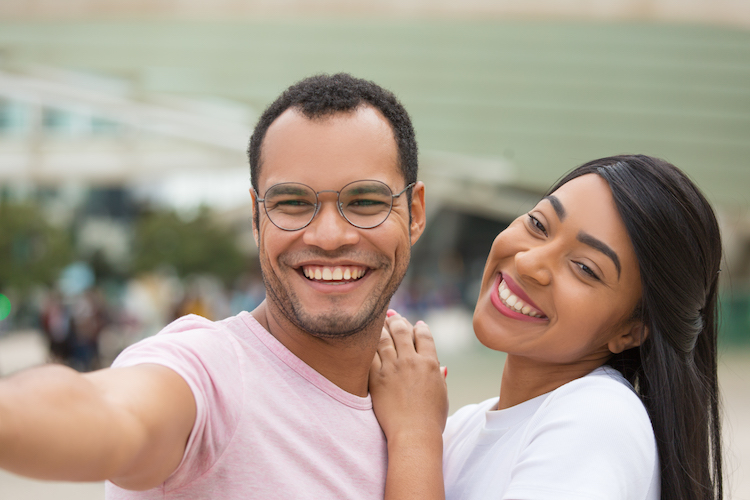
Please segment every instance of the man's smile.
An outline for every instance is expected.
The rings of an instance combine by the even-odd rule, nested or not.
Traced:
[[[363,277],[367,271],[367,267],[361,266],[346,265],[334,266],[312,265],[305,265],[301,267],[303,275],[310,280],[327,282],[329,284],[343,284],[355,281]]]

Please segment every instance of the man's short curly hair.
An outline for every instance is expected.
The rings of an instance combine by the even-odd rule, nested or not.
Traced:
[[[252,186],[258,193],[258,180],[262,164],[262,143],[269,127],[283,112],[290,108],[296,108],[310,119],[322,118],[338,113],[351,112],[364,105],[370,105],[379,111],[390,123],[398,149],[399,165],[407,185],[417,181],[418,153],[414,130],[409,115],[393,93],[370,81],[353,77],[345,73],[339,73],[334,75],[320,74],[301,80],[284,91],[262,114],[250,139],[248,153]],[[410,201],[410,192],[406,195]]]

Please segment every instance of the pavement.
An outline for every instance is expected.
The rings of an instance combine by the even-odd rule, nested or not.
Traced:
[[[723,423],[726,484],[724,497],[729,500],[750,500],[750,349],[727,348],[720,354],[719,373],[725,416]],[[481,351],[470,349],[464,353],[445,357],[450,370],[448,380],[451,397],[451,412],[469,402],[475,402],[495,395],[503,358],[486,350]],[[102,500],[104,496],[104,483],[72,483],[30,480],[0,470],[0,500]],[[45,362],[47,355],[46,343],[38,333],[30,331],[16,333],[0,338],[0,375],[6,375],[20,369]]]

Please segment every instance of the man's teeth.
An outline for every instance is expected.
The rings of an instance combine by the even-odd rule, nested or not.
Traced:
[[[509,308],[528,316],[535,317],[543,317],[543,314],[529,305],[513,294],[507,286],[503,279],[498,286],[498,290],[501,301]]]
[[[364,268],[344,266],[329,267],[319,266],[305,266],[303,269],[303,273],[307,278],[311,279],[327,281],[346,281],[359,279],[366,273]]]

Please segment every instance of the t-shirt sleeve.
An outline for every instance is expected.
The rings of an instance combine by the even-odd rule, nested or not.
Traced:
[[[238,423],[243,405],[244,385],[237,342],[221,325],[197,316],[191,315],[179,319],[167,326],[158,334],[128,347],[114,360],[113,368],[153,363],[168,367],[180,375],[190,387],[196,402],[196,417],[181,464],[164,484],[166,490],[180,488],[199,477],[215,464],[231,440]]]
[[[649,498],[658,482],[658,462],[655,440],[648,415],[637,396],[627,387],[620,383],[592,383],[582,378],[580,385],[574,382],[548,399],[533,418],[522,441],[517,462],[511,473],[510,485],[503,498],[509,500],[553,499],[558,500],[624,500]]]

